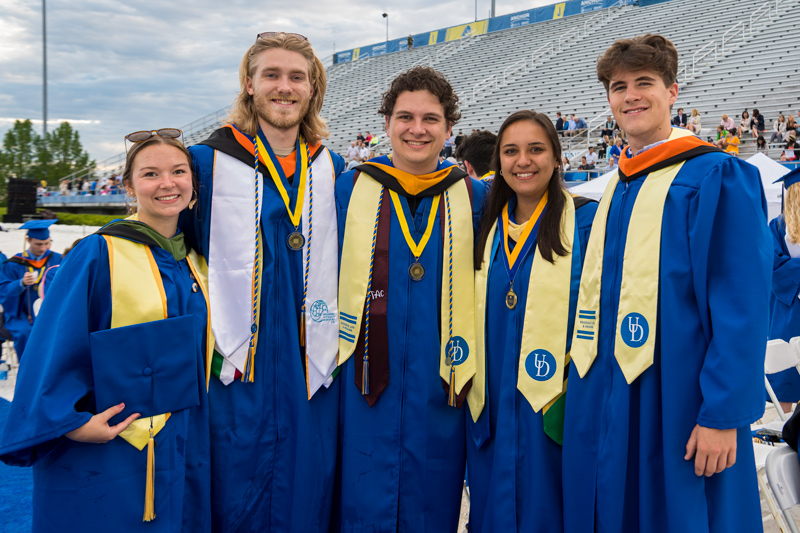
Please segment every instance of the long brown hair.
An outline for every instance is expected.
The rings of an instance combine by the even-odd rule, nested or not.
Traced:
[[[515,194],[506,182],[501,173],[500,156],[503,135],[507,128],[516,122],[527,120],[541,126],[547,134],[558,168],[553,171],[547,187],[548,198],[547,207],[542,217],[537,236],[537,245],[543,258],[554,264],[553,254],[560,256],[566,256],[568,251],[562,241],[561,218],[565,203],[563,192],[564,188],[562,166],[561,146],[554,125],[547,115],[530,110],[520,110],[509,116],[502,124],[498,133],[492,160],[492,169],[495,175],[484,212],[474,252],[474,264],[476,271],[481,269],[485,247],[492,244],[487,242],[490,232],[508,202]]]
[[[254,137],[258,130],[258,115],[253,97],[247,92],[247,80],[255,76],[256,59],[259,54],[269,49],[280,48],[301,54],[307,61],[310,81],[313,88],[308,110],[300,125],[300,134],[312,144],[329,136],[326,121],[320,116],[327,85],[327,79],[325,69],[308,41],[294,34],[275,33],[257,40],[244,55],[239,70],[240,91],[226,120],[236,126],[243,132]]]

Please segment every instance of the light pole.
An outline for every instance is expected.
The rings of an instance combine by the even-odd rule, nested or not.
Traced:
[[[389,21],[389,17],[388,13],[384,13],[383,12],[382,17],[386,19],[386,40],[388,43],[388,33]]]
[[[46,47],[46,0],[42,0],[42,20],[43,42],[43,134],[46,138],[47,128],[47,70]]]

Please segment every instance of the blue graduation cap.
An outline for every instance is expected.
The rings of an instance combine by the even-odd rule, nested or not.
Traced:
[[[795,183],[800,182],[800,165],[793,170],[773,182],[774,183],[783,182],[785,188],[787,188]]]
[[[19,229],[23,229],[28,230],[27,235],[28,237],[40,240],[45,240],[50,237],[49,228],[52,224],[56,223],[59,219],[49,219],[47,220],[33,220],[25,222]]]

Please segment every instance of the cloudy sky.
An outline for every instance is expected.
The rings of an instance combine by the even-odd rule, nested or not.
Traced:
[[[475,16],[475,0],[438,0],[369,1],[313,0],[308,3],[230,0],[150,1],[121,2],[117,0],[47,0],[48,130],[66,119],[77,129],[90,156],[98,162],[124,152],[123,135],[138,130],[165,127],[181,127],[229,105],[238,91],[238,64],[259,31],[291,31],[307,35],[322,59],[340,50],[384,41],[386,26],[381,14],[388,11],[390,39],[472,21]],[[18,119],[31,118],[38,133],[42,130],[42,0],[0,0],[0,137]],[[553,3],[554,0],[497,0],[495,14],[500,15]],[[488,17],[491,0],[477,0],[478,20]]]

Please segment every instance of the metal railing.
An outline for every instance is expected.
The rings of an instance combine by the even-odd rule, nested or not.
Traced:
[[[713,59],[715,62],[718,58],[718,46],[716,41],[711,41],[702,47],[693,54],[692,59],[691,74],[693,78],[696,73],[698,63],[713,53]]]
[[[732,27],[727,31],[723,35],[721,39],[721,53],[725,53],[729,44],[736,38],[744,39],[747,28],[743,20]]]

